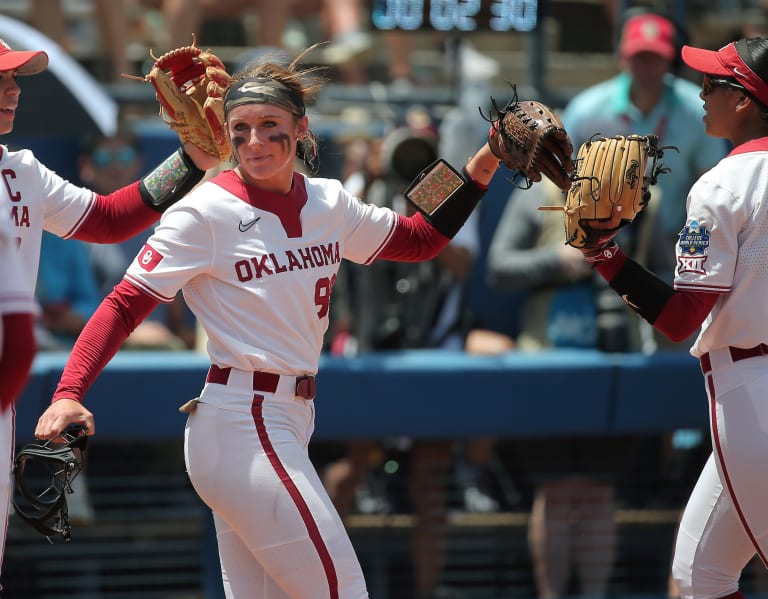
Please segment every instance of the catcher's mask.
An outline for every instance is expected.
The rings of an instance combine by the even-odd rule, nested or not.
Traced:
[[[65,541],[69,541],[71,536],[67,509],[66,494],[72,492],[71,483],[84,466],[87,443],[86,428],[77,424],[66,429],[56,439],[37,444],[27,444],[16,455],[13,466],[15,485],[13,497],[13,507],[19,517],[49,539],[60,533]]]

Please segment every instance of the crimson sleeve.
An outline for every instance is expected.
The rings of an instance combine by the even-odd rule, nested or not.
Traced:
[[[30,313],[10,313],[2,315],[3,335],[4,339],[0,356],[0,410],[4,411],[14,404],[26,384],[36,351],[36,347],[34,335],[34,316]]]
[[[717,293],[675,290],[629,257],[617,247],[611,258],[596,263],[596,269],[631,308],[671,340],[675,342],[683,341],[697,330],[711,311],[719,295]]]
[[[139,183],[135,182],[106,196],[96,194],[94,208],[74,235],[75,238],[85,241],[99,243],[115,243],[124,241],[134,236],[149,227],[158,220],[160,214],[145,203],[139,191]]]
[[[720,294],[708,292],[680,291],[678,290],[670,297],[654,323],[654,327],[673,341],[677,342],[682,341],[694,333],[701,325],[714,306]]]
[[[88,389],[138,324],[149,315],[159,302],[127,281],[123,279],[103,301],[91,317],[79,336],[73,348],[53,397],[52,401],[65,398],[81,401]]]
[[[408,217],[396,214],[397,222],[394,233],[377,257],[377,259],[381,259],[404,262],[418,262],[434,259],[451,240],[441,233],[425,219],[420,212]]]

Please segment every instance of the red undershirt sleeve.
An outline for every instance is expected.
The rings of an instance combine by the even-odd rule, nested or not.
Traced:
[[[160,214],[145,203],[139,192],[139,183],[135,182],[106,196],[96,194],[96,203],[93,209],[72,237],[85,241],[99,243],[115,243],[124,241],[145,230],[159,219]]]
[[[450,240],[431,225],[419,212],[409,217],[396,215],[397,221],[394,233],[377,257],[377,259],[381,259],[404,262],[418,262],[433,259],[447,246]]]
[[[720,294],[707,292],[674,290],[670,295],[655,319],[651,324],[670,339],[676,342],[683,341],[695,332],[699,328],[711,311]],[[595,268],[606,280],[610,284],[627,265],[628,258],[622,251],[618,251],[614,258],[598,263]]]
[[[685,291],[675,291],[675,293],[667,302],[653,325],[657,329],[673,341],[677,342],[682,341],[694,333],[701,325],[713,308],[719,296],[718,293]]]
[[[0,353],[0,410],[5,411],[18,399],[28,379],[29,373],[36,351],[36,345],[34,335],[34,316],[30,313],[10,313],[2,315],[3,337],[2,349]]]
[[[127,281],[123,279],[103,301],[91,317],[78,338],[73,348],[53,397],[52,402],[65,398],[81,401],[88,389],[137,325],[149,315],[159,302]]]

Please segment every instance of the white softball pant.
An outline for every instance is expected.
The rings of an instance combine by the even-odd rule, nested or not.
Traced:
[[[225,384],[206,383],[195,411],[188,418],[185,434],[185,458],[190,479],[199,496],[213,510],[225,593],[227,599],[363,599],[368,597],[362,571],[347,533],[308,456],[307,448],[314,426],[314,401],[295,397],[296,377],[281,376],[274,393],[253,390],[253,373],[232,369]]]
[[[14,457],[15,435],[15,409],[11,407],[0,414],[0,569],[2,565],[5,547],[9,513],[13,489],[11,474]],[[2,584],[0,584],[0,590],[2,590]]]
[[[768,478],[765,471],[765,464],[768,453],[768,355],[733,361],[729,349],[708,353],[702,364],[708,394],[713,452],[705,466],[684,510],[677,537],[673,565],[673,575],[683,598],[712,599],[726,596],[737,591],[742,570],[756,553],[768,565]]]

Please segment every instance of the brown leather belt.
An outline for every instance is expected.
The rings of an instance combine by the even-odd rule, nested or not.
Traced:
[[[253,371],[253,390],[269,393],[274,393],[277,389],[281,375],[259,371]],[[295,396],[308,400],[314,400],[316,393],[316,383],[315,376],[311,375],[295,376]],[[218,384],[226,385],[229,379],[231,368],[221,368],[215,365],[211,365],[206,377],[206,382]]]
[[[728,349],[733,362],[737,362],[746,359],[763,355],[768,355],[768,344],[762,343],[758,345],[750,348],[741,348],[730,346]],[[700,360],[702,372],[705,374],[711,371],[712,369],[711,359],[709,353],[706,353],[701,356]]]

